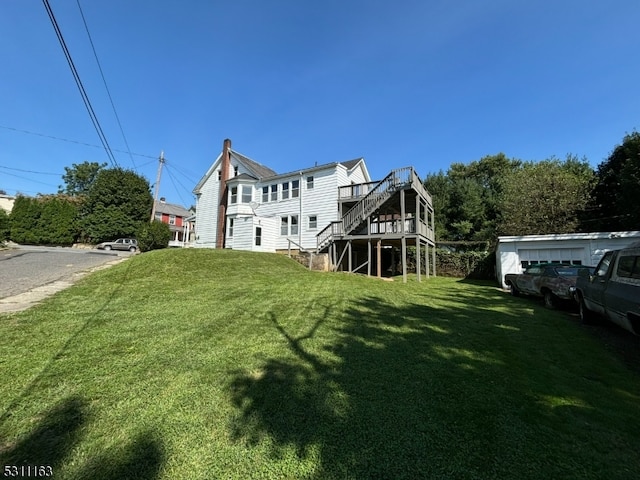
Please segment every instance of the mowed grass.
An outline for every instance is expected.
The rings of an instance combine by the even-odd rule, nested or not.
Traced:
[[[0,316],[0,465],[51,465],[56,479],[404,479],[427,478],[476,479],[630,479],[640,471],[640,377],[565,314],[546,310],[531,300],[510,298],[493,285],[442,278],[387,282],[355,275],[310,272],[281,255],[188,249],[149,252],[91,276],[27,312]]]

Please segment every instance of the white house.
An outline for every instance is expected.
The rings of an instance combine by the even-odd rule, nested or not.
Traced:
[[[497,278],[505,289],[504,276],[508,273],[520,273],[529,265],[537,263],[555,262],[579,265],[595,266],[607,251],[623,248],[636,241],[640,240],[640,231],[630,231],[626,232],[605,232],[537,235],[515,236],[502,236],[498,238],[498,244],[496,252],[496,258]]]
[[[412,167],[394,170],[383,180],[372,182],[363,158],[312,166],[280,174],[231,149],[231,141],[226,139],[220,154],[193,190],[196,197],[196,230],[194,248],[225,248],[269,252],[283,251],[289,249],[328,254],[331,268],[356,271],[366,266],[369,273],[374,265],[379,273],[387,263],[398,264],[392,257],[391,249],[401,247],[403,257],[402,266],[406,268],[406,241],[415,243],[419,253],[422,246],[435,248],[433,227],[434,219],[431,197]],[[429,274],[428,258],[423,264]],[[374,248],[377,256],[371,256]]]
[[[196,211],[196,232],[195,247],[223,248],[273,252],[290,248],[315,249],[317,245],[316,234],[326,226],[339,218],[338,197],[340,186],[371,182],[364,158],[315,166],[280,175],[268,168],[231,149],[231,141],[225,140],[222,152],[193,190],[197,198]],[[228,158],[228,167],[224,173],[225,158]],[[225,222],[218,222],[222,215]]]

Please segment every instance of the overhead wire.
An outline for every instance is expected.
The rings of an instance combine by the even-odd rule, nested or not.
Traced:
[[[109,145],[106,137],[93,108],[87,93],[83,85],[70,53],[51,7],[48,0],[42,0],[63,51],[68,64],[71,70],[73,76],[91,120],[103,146],[109,160],[113,167],[119,168],[118,163]]]
[[[107,93],[109,99],[118,125],[126,147],[135,171],[137,168],[121,123],[113,100],[104,75],[89,29],[79,0],[76,0],[89,40],[91,47]]]
[[[0,125],[0,128],[13,131],[31,135],[38,136],[55,140],[67,142],[90,147],[97,148],[103,148],[101,146],[78,141],[54,136],[11,127]],[[154,160],[153,161],[157,160],[157,156],[142,154],[131,152],[131,154],[140,157],[150,158]],[[128,153],[128,152],[116,149],[112,149],[112,151],[122,153]],[[143,166],[152,162],[148,162],[139,166]]]

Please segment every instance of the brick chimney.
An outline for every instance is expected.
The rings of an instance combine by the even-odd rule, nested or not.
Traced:
[[[231,139],[224,139],[221,162],[221,169],[219,191],[219,200],[217,224],[216,244],[216,248],[224,248],[225,242],[226,228],[227,192],[227,178],[229,177],[230,165],[230,161]]]

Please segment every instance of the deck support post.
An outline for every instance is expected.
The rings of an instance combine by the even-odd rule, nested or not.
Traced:
[[[406,216],[405,193],[404,189],[400,191],[401,218],[401,259],[402,263],[403,283],[407,283],[407,258],[406,227]]]
[[[353,241],[349,240],[347,245],[348,251],[348,272],[351,273],[352,273],[353,270],[352,265],[352,242]]]
[[[421,283],[421,257],[420,240],[419,236],[416,236],[416,265],[417,281]]]
[[[372,251],[371,238],[369,238],[368,241],[368,253],[367,260],[368,258],[367,276],[370,277],[371,275],[371,268],[372,260],[371,255]]]
[[[382,270],[381,259],[382,255],[381,254],[382,247],[381,243],[381,239],[378,239],[377,246],[377,275],[378,278],[381,278],[382,274]]]

